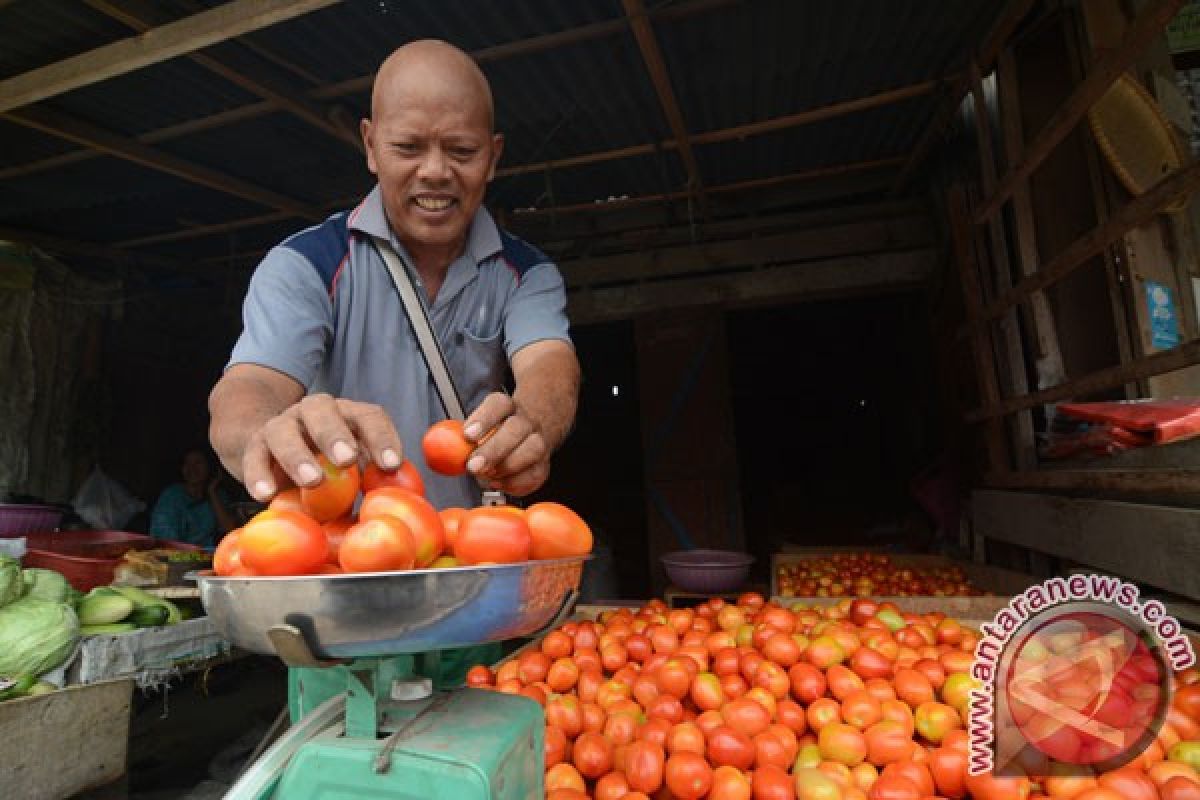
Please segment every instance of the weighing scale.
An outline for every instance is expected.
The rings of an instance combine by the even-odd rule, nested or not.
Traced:
[[[227,800],[306,800],[530,798],[543,798],[544,718],[540,705],[526,697],[470,688],[444,691],[434,685],[440,651],[535,635],[558,624],[574,606],[586,556],[517,564],[384,573],[236,579],[195,572],[205,610],[221,633],[234,645],[256,653],[279,656],[288,666],[290,728],[245,772],[226,795]]]

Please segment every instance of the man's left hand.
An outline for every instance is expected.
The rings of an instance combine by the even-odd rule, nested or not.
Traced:
[[[540,488],[549,476],[550,448],[538,427],[507,394],[498,392],[488,395],[480,405],[465,421],[464,432],[468,439],[479,444],[467,462],[467,470],[489,487],[517,496],[525,496]]]

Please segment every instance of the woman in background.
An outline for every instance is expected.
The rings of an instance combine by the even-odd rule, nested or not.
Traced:
[[[222,472],[214,470],[212,461],[205,451],[193,448],[185,453],[181,467],[183,482],[172,484],[162,492],[153,510],[150,523],[150,534],[155,537],[213,548],[221,536],[237,527],[237,522],[229,507],[229,502],[221,485]]]

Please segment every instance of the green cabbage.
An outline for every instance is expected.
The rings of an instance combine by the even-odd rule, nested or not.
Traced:
[[[32,597],[25,597],[0,608],[0,675],[12,676],[22,673],[40,675],[62,664],[71,653],[79,636],[79,623],[76,614],[68,605]]]
[[[24,591],[24,585],[22,579],[20,565],[17,560],[6,556],[0,556],[0,607],[4,607],[21,597]]]
[[[70,586],[65,576],[54,570],[35,568],[28,568],[23,571],[23,578],[27,588],[26,595],[32,597],[55,602],[66,602]]]

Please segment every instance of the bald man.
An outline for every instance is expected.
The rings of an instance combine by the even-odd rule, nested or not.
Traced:
[[[288,485],[315,486],[323,479],[315,457],[319,451],[339,466],[368,458],[387,471],[408,458],[421,470],[430,500],[438,507],[479,505],[482,484],[521,497],[539,488],[548,476],[550,456],[564,440],[574,420],[581,373],[568,332],[563,281],[556,267],[540,251],[499,228],[481,204],[503,149],[503,136],[494,131],[492,96],[486,78],[468,55],[443,41],[416,41],[398,49],[381,65],[373,86],[371,117],[360,124],[368,165],[378,184],[357,207],[295,234],[269,252],[254,272],[244,305],[244,327],[226,370],[210,395],[211,440],[227,469],[261,502]],[[452,479],[432,472],[425,465],[419,442],[428,427],[446,415],[375,238],[389,242],[416,285],[467,412],[465,434],[474,441],[496,429],[470,456],[467,476]]]

